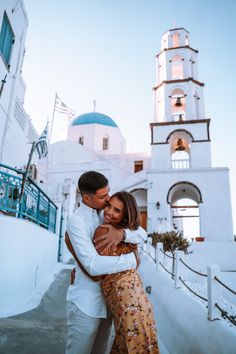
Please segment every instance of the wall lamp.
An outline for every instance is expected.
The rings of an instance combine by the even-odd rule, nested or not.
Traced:
[[[157,210],[161,209],[160,208],[160,202],[158,201],[157,200],[156,205]]]

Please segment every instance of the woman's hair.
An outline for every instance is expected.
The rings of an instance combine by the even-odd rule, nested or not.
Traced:
[[[123,220],[117,225],[113,225],[123,228],[127,228],[131,230],[136,230],[140,225],[140,215],[135,197],[130,193],[125,191],[121,191],[112,195],[111,198],[115,197],[123,203],[123,207],[124,209],[123,211],[124,215]]]

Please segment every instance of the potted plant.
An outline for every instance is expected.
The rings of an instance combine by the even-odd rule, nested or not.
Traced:
[[[159,242],[163,243],[163,251],[166,252],[171,252],[173,258],[172,261],[172,274],[174,274],[174,253],[176,250],[180,250],[187,254],[191,252],[188,252],[189,243],[187,239],[183,237],[183,232],[172,230],[171,231],[159,233],[157,232],[147,235],[152,238],[152,246],[156,246],[157,242]]]

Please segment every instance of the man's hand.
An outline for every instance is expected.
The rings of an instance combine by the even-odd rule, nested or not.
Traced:
[[[94,244],[98,252],[98,253],[102,254],[105,253],[104,250],[111,250],[121,243],[123,239],[124,231],[123,229],[118,229],[114,227],[111,225],[101,225],[98,229],[102,231],[98,233],[96,233],[94,240]]]

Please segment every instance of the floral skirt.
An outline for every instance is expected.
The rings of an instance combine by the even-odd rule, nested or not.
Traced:
[[[127,353],[138,354],[146,354],[150,353],[155,354],[159,354],[155,323],[152,306],[143,288],[142,282],[138,273],[135,269],[105,276],[102,282],[102,287],[105,298],[114,319],[116,334],[110,354],[123,354]]]

